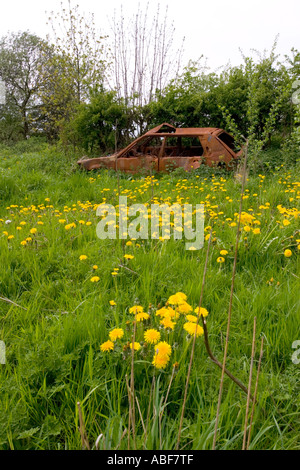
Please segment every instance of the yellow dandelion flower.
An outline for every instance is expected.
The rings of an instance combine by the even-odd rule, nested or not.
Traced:
[[[169,297],[168,302],[171,305],[177,305],[181,304],[185,302],[187,298],[186,295],[180,292],[177,292],[176,294]]]
[[[14,235],[10,235],[6,238],[9,240],[13,239],[14,237]]]
[[[173,330],[175,326],[176,323],[172,321],[170,317],[167,317],[163,318],[160,322],[161,326],[162,324],[165,329],[169,329],[168,328]]]
[[[125,259],[130,260],[134,258],[134,256],[129,254],[125,254],[124,257]]]
[[[120,339],[124,336],[124,332],[123,329],[119,328],[114,328],[109,334],[109,336],[110,340],[114,342],[115,341],[118,339]]]
[[[136,314],[140,313],[144,311],[143,307],[139,305],[136,305],[134,306],[129,309],[129,313]]]
[[[217,258],[217,262],[220,263],[224,263],[225,261],[224,257],[221,256]]]
[[[186,302],[184,301],[178,305],[176,309],[176,311],[182,314],[187,314],[191,312],[192,312],[193,308]]]
[[[141,312],[137,314],[136,317],[135,316],[137,322],[144,321],[142,320],[147,320],[151,317],[150,316],[148,313],[144,312]]]
[[[20,241],[22,242],[20,243],[22,246],[26,246],[27,245],[27,241],[26,240],[22,240],[24,241]]]
[[[105,342],[100,345],[100,348],[102,352],[112,351],[114,348],[114,343],[111,341],[109,340]]]
[[[161,336],[159,331],[158,331],[154,329],[148,329],[144,334],[144,338],[146,342],[151,344],[155,344],[159,341]]]
[[[168,355],[160,354],[155,354],[153,358],[152,364],[158,369],[164,369],[167,365],[169,361],[169,357]]]
[[[111,306],[116,306],[116,302],[114,300],[110,300],[109,303]]]
[[[291,257],[292,255],[292,251],[290,249],[286,249],[284,252],[284,256],[287,257]]]
[[[85,225],[89,226],[93,223],[89,221],[85,223],[87,224]]]
[[[100,279],[100,277],[96,276],[94,276],[89,280],[94,283],[99,281]]]
[[[200,315],[204,316],[202,317],[206,317],[208,316],[208,312],[207,309],[206,309],[202,307],[200,309]],[[194,311],[198,316],[199,311],[199,307],[196,307],[194,310]]]
[[[220,255],[225,256],[229,253],[228,252],[227,250],[221,250],[220,253]]]
[[[166,341],[162,341],[155,345],[155,352],[156,354],[160,354],[170,356],[172,352],[171,344],[170,346]]]
[[[97,270],[98,268],[98,266],[97,265],[93,265],[93,270]]]
[[[134,342],[134,350],[137,351],[141,348],[141,344],[138,342]],[[130,349],[132,349],[132,343],[130,343]]]
[[[187,315],[186,318],[188,321],[189,322],[196,323],[197,321],[197,316],[191,315]]]
[[[195,325],[197,324],[190,322],[188,322],[184,324],[184,328],[192,337],[196,332],[196,337],[203,335],[204,331],[202,327],[199,325]]]
[[[32,234],[36,234],[37,233],[37,229],[36,228],[32,228],[31,230],[30,228],[30,233]]]

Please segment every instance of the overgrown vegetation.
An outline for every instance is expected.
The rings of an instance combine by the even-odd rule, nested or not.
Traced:
[[[0,171],[1,224],[0,247],[1,275],[0,336],[6,345],[6,365],[1,365],[1,418],[0,445],[2,449],[80,449],[82,444],[79,428],[77,401],[82,409],[89,446],[94,448],[98,435],[103,434],[97,444],[99,449],[134,448],[132,431],[128,442],[129,404],[126,375],[130,384],[131,350],[122,348],[128,343],[117,340],[113,352],[103,352],[100,348],[115,327],[123,329],[126,339],[132,341],[133,329],[131,307],[141,305],[150,318],[138,323],[135,338],[142,348],[135,352],[135,392],[141,412],[135,407],[135,444],[138,449],[175,449],[192,341],[179,322],[174,331],[161,326],[155,312],[176,292],[184,292],[192,309],[198,305],[210,225],[213,229],[202,306],[208,310],[207,324],[211,349],[218,359],[222,360],[233,261],[240,183],[232,174],[213,174],[212,170],[181,176],[175,173],[155,178],[124,176],[118,178],[106,170],[88,175],[72,167],[64,153],[45,146],[44,151],[1,150]],[[227,368],[247,386],[250,363],[253,319],[257,319],[257,349],[262,336],[265,341],[257,400],[251,434],[250,449],[297,449],[299,445],[299,365],[291,363],[292,343],[299,338],[299,231],[298,227],[299,171],[297,165],[291,173],[288,165],[275,171],[248,177],[242,209],[249,215],[243,226],[239,247]],[[118,204],[118,189],[132,201],[147,203],[152,200],[160,202],[205,203],[205,247],[199,251],[186,251],[184,241],[142,240],[99,240],[96,236],[96,207],[105,200]],[[212,449],[220,372],[208,357],[202,336],[196,339],[194,362],[191,373],[179,448],[192,449]],[[225,376],[217,443],[218,449],[237,449],[242,447],[246,394]],[[153,346],[148,346],[142,333],[153,326],[160,331],[162,339],[172,346],[172,355],[167,367],[160,370],[152,365]],[[254,377],[257,369],[258,350],[254,362]],[[167,403],[164,401],[172,377]]]

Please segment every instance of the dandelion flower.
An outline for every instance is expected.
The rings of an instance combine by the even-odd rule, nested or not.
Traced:
[[[37,229],[36,228],[32,228],[31,230],[30,228],[30,233],[33,234],[37,233]]]
[[[221,250],[220,253],[220,255],[225,256],[229,253],[228,252],[227,250]]]
[[[93,265],[93,270],[97,270],[98,268],[98,266],[97,265]]]
[[[196,332],[196,337],[203,335],[204,331],[202,327],[199,325],[195,325],[197,324],[190,322],[188,322],[184,324],[184,328],[192,337]]]
[[[160,322],[161,326],[162,324],[164,328],[167,329],[169,328],[173,330],[175,326],[176,323],[171,320],[171,318],[167,317],[163,318]]]
[[[253,234],[260,234],[260,228],[256,227],[258,228],[254,228],[253,230]]]
[[[196,323],[197,321],[197,317],[193,315],[187,315],[186,318],[188,321],[189,322]]]
[[[144,312],[141,312],[135,315],[137,316],[135,317],[137,322],[144,321],[142,320],[147,320],[151,317],[150,316],[148,313]]]
[[[100,279],[100,277],[96,276],[93,277],[89,280],[94,283],[99,281]]]
[[[125,259],[130,260],[134,258],[134,256],[133,255],[125,254],[124,257]]]
[[[224,263],[225,261],[224,257],[221,256],[217,258],[217,262],[220,263]]]
[[[123,329],[119,328],[114,328],[109,334],[109,336],[110,340],[114,342],[115,341],[118,339],[120,339],[124,336],[124,332]]]
[[[208,312],[206,308],[200,307],[200,315],[204,316],[202,317],[206,317],[208,316]],[[198,316],[199,311],[199,307],[196,307],[194,310],[194,311]]]
[[[114,343],[111,341],[109,340],[105,342],[100,345],[100,348],[102,352],[105,352],[110,351],[114,349]]]
[[[292,251],[290,249],[286,249],[284,252],[284,256],[287,257],[287,258],[292,256]]]
[[[156,344],[155,349],[156,354],[160,354],[170,356],[172,352],[172,350],[171,345],[164,341],[163,341]]]
[[[178,305],[176,309],[179,313],[186,314],[187,314],[193,311],[192,307],[186,302],[184,301]]]
[[[152,364],[158,369],[164,369],[167,365],[169,361],[169,357],[168,355],[160,354],[155,354],[153,358]]]
[[[135,314],[140,313],[144,311],[143,307],[139,305],[136,305],[134,306],[129,309],[129,313]]]
[[[80,261],[86,260],[87,258],[87,256],[85,255],[80,255],[79,260],[80,258]]]
[[[115,306],[116,304],[117,303],[113,300],[110,300],[109,303],[111,306]]]
[[[134,342],[134,350],[137,351],[141,348],[141,344],[138,342]],[[130,343],[130,349],[132,349],[132,343]]]
[[[146,342],[151,344],[155,344],[159,341],[161,336],[159,331],[158,331],[154,329],[148,329],[144,334],[144,338]]]

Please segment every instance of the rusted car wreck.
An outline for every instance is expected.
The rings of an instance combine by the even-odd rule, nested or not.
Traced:
[[[92,170],[104,167],[115,170],[119,170],[130,173],[136,173],[142,170],[149,170],[166,172],[178,167],[183,167],[187,172],[197,168],[203,163],[211,167],[224,166],[229,169],[239,157],[242,151],[235,153],[235,143],[233,137],[224,130],[216,128],[176,128],[169,124],[164,123],[150,130],[142,136],[138,138],[125,148],[112,155],[96,158],[87,159],[83,158],[77,162],[83,169]]]

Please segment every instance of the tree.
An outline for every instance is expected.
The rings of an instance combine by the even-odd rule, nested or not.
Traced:
[[[107,91],[101,86],[100,89],[94,89],[90,95],[89,103],[83,103],[78,106],[77,111],[72,120],[66,127],[65,131],[67,139],[75,145],[83,148],[89,153],[96,154],[115,151],[117,145],[123,146],[127,143],[128,133],[131,120],[130,111],[126,106],[123,100],[117,99],[115,91]]]
[[[116,89],[118,98],[124,97],[126,104],[139,109],[151,102],[157,90],[162,90],[172,78],[177,76],[180,69],[183,50],[183,41],[181,48],[174,52],[173,43],[175,30],[173,23],[169,23],[167,8],[162,20],[159,4],[155,16],[151,19],[148,12],[149,2],[143,12],[139,6],[135,16],[125,19],[122,8],[118,18],[115,13],[111,27],[112,33],[112,61],[107,80],[112,89]],[[138,122],[139,132],[143,132],[144,122]]]
[[[40,102],[38,96],[39,91],[43,85],[43,81],[38,70],[45,66],[45,51],[47,47],[47,43],[38,37],[27,32],[20,32],[16,33],[12,33],[0,40],[0,77],[5,82],[6,90],[6,104],[5,112],[7,122],[17,122],[22,130],[23,137],[26,138],[34,131],[38,128],[38,122]]]
[[[44,119],[47,123],[49,136],[56,138],[70,120],[78,105],[89,100],[90,92],[92,88],[103,84],[106,61],[104,57],[104,37],[96,32],[93,14],[88,17],[81,14],[78,5],[72,7],[70,0],[66,9],[61,3],[61,11],[57,13],[51,12],[48,22],[53,32],[48,36],[48,40],[51,45],[51,52],[48,56],[47,68],[43,68],[43,75],[47,85],[43,87],[40,96],[43,106]]]

